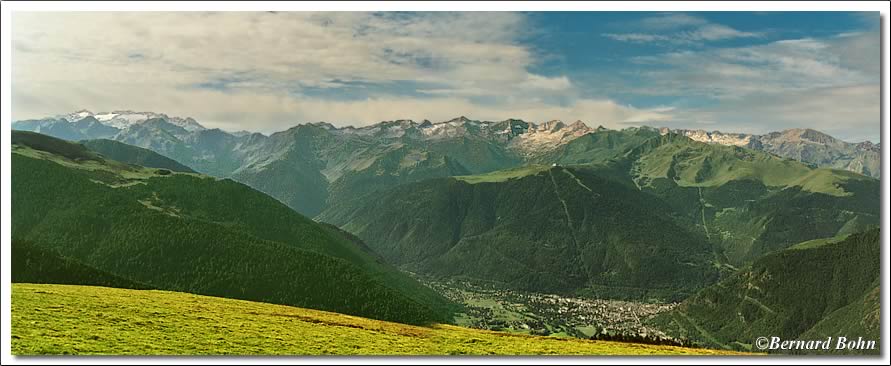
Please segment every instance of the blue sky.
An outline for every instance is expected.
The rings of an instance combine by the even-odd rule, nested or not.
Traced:
[[[278,131],[303,122],[326,121],[339,125],[363,125],[400,118],[445,120],[462,114],[475,119],[577,120],[613,128],[642,125],[758,133],[792,128],[813,127],[849,141],[880,140],[879,13],[821,12],[626,12],[280,13],[17,13],[13,15],[13,119],[41,117],[84,108],[92,110],[139,109],[193,117],[206,125],[232,130]]]

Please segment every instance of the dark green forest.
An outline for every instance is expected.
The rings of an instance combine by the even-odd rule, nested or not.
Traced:
[[[101,271],[69,258],[64,257],[51,251],[42,249],[30,242],[19,240],[12,242],[11,251],[11,279],[13,283],[40,283],[100,286],[135,289],[151,289],[152,287],[107,272]]]

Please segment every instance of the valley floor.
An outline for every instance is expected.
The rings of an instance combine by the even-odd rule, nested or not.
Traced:
[[[12,353],[17,355],[76,354],[169,355],[205,355],[226,354],[249,355],[448,355],[452,354],[493,355],[547,354],[556,355],[728,355],[737,353],[714,350],[522,335],[442,325],[419,327],[293,307],[164,291],[119,289],[102,287],[34,284],[12,284]]]
[[[657,314],[669,311],[676,307],[677,303],[645,303],[647,302],[580,298],[505,289],[494,285],[488,285],[461,280],[451,280],[439,281],[409,273],[414,277],[447,298],[465,306],[466,312],[457,315],[456,320],[458,325],[479,329],[503,331],[526,334],[589,339],[596,334],[617,335],[651,336],[663,339],[672,339],[663,332],[645,324],[644,320]]]

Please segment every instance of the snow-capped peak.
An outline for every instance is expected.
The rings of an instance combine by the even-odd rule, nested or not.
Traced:
[[[95,115],[93,113],[87,110],[83,109],[82,110],[76,111],[72,113],[62,116],[59,117],[69,122],[75,122],[87,117]]]
[[[124,129],[134,125],[141,124],[150,119],[161,118],[172,124],[179,126],[191,132],[207,129],[190,117],[170,117],[165,114],[152,112],[137,112],[129,110],[120,110],[108,112],[94,113],[87,110],[80,110],[60,117],[70,122],[74,122],[92,116],[102,124],[120,129]]]

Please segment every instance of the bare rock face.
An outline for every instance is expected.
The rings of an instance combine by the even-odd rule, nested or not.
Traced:
[[[577,121],[569,125],[557,120],[537,124],[530,124],[528,131],[510,142],[509,148],[517,150],[527,157],[539,153],[550,151],[575,139],[588,133],[595,131],[581,121]]]
[[[674,131],[693,140],[701,142],[735,146],[746,147],[751,147],[757,139],[755,135],[735,133],[725,133],[718,131],[707,132],[707,131],[699,129],[700,130],[676,130]],[[663,134],[668,133],[668,129],[663,128],[659,131]]]

